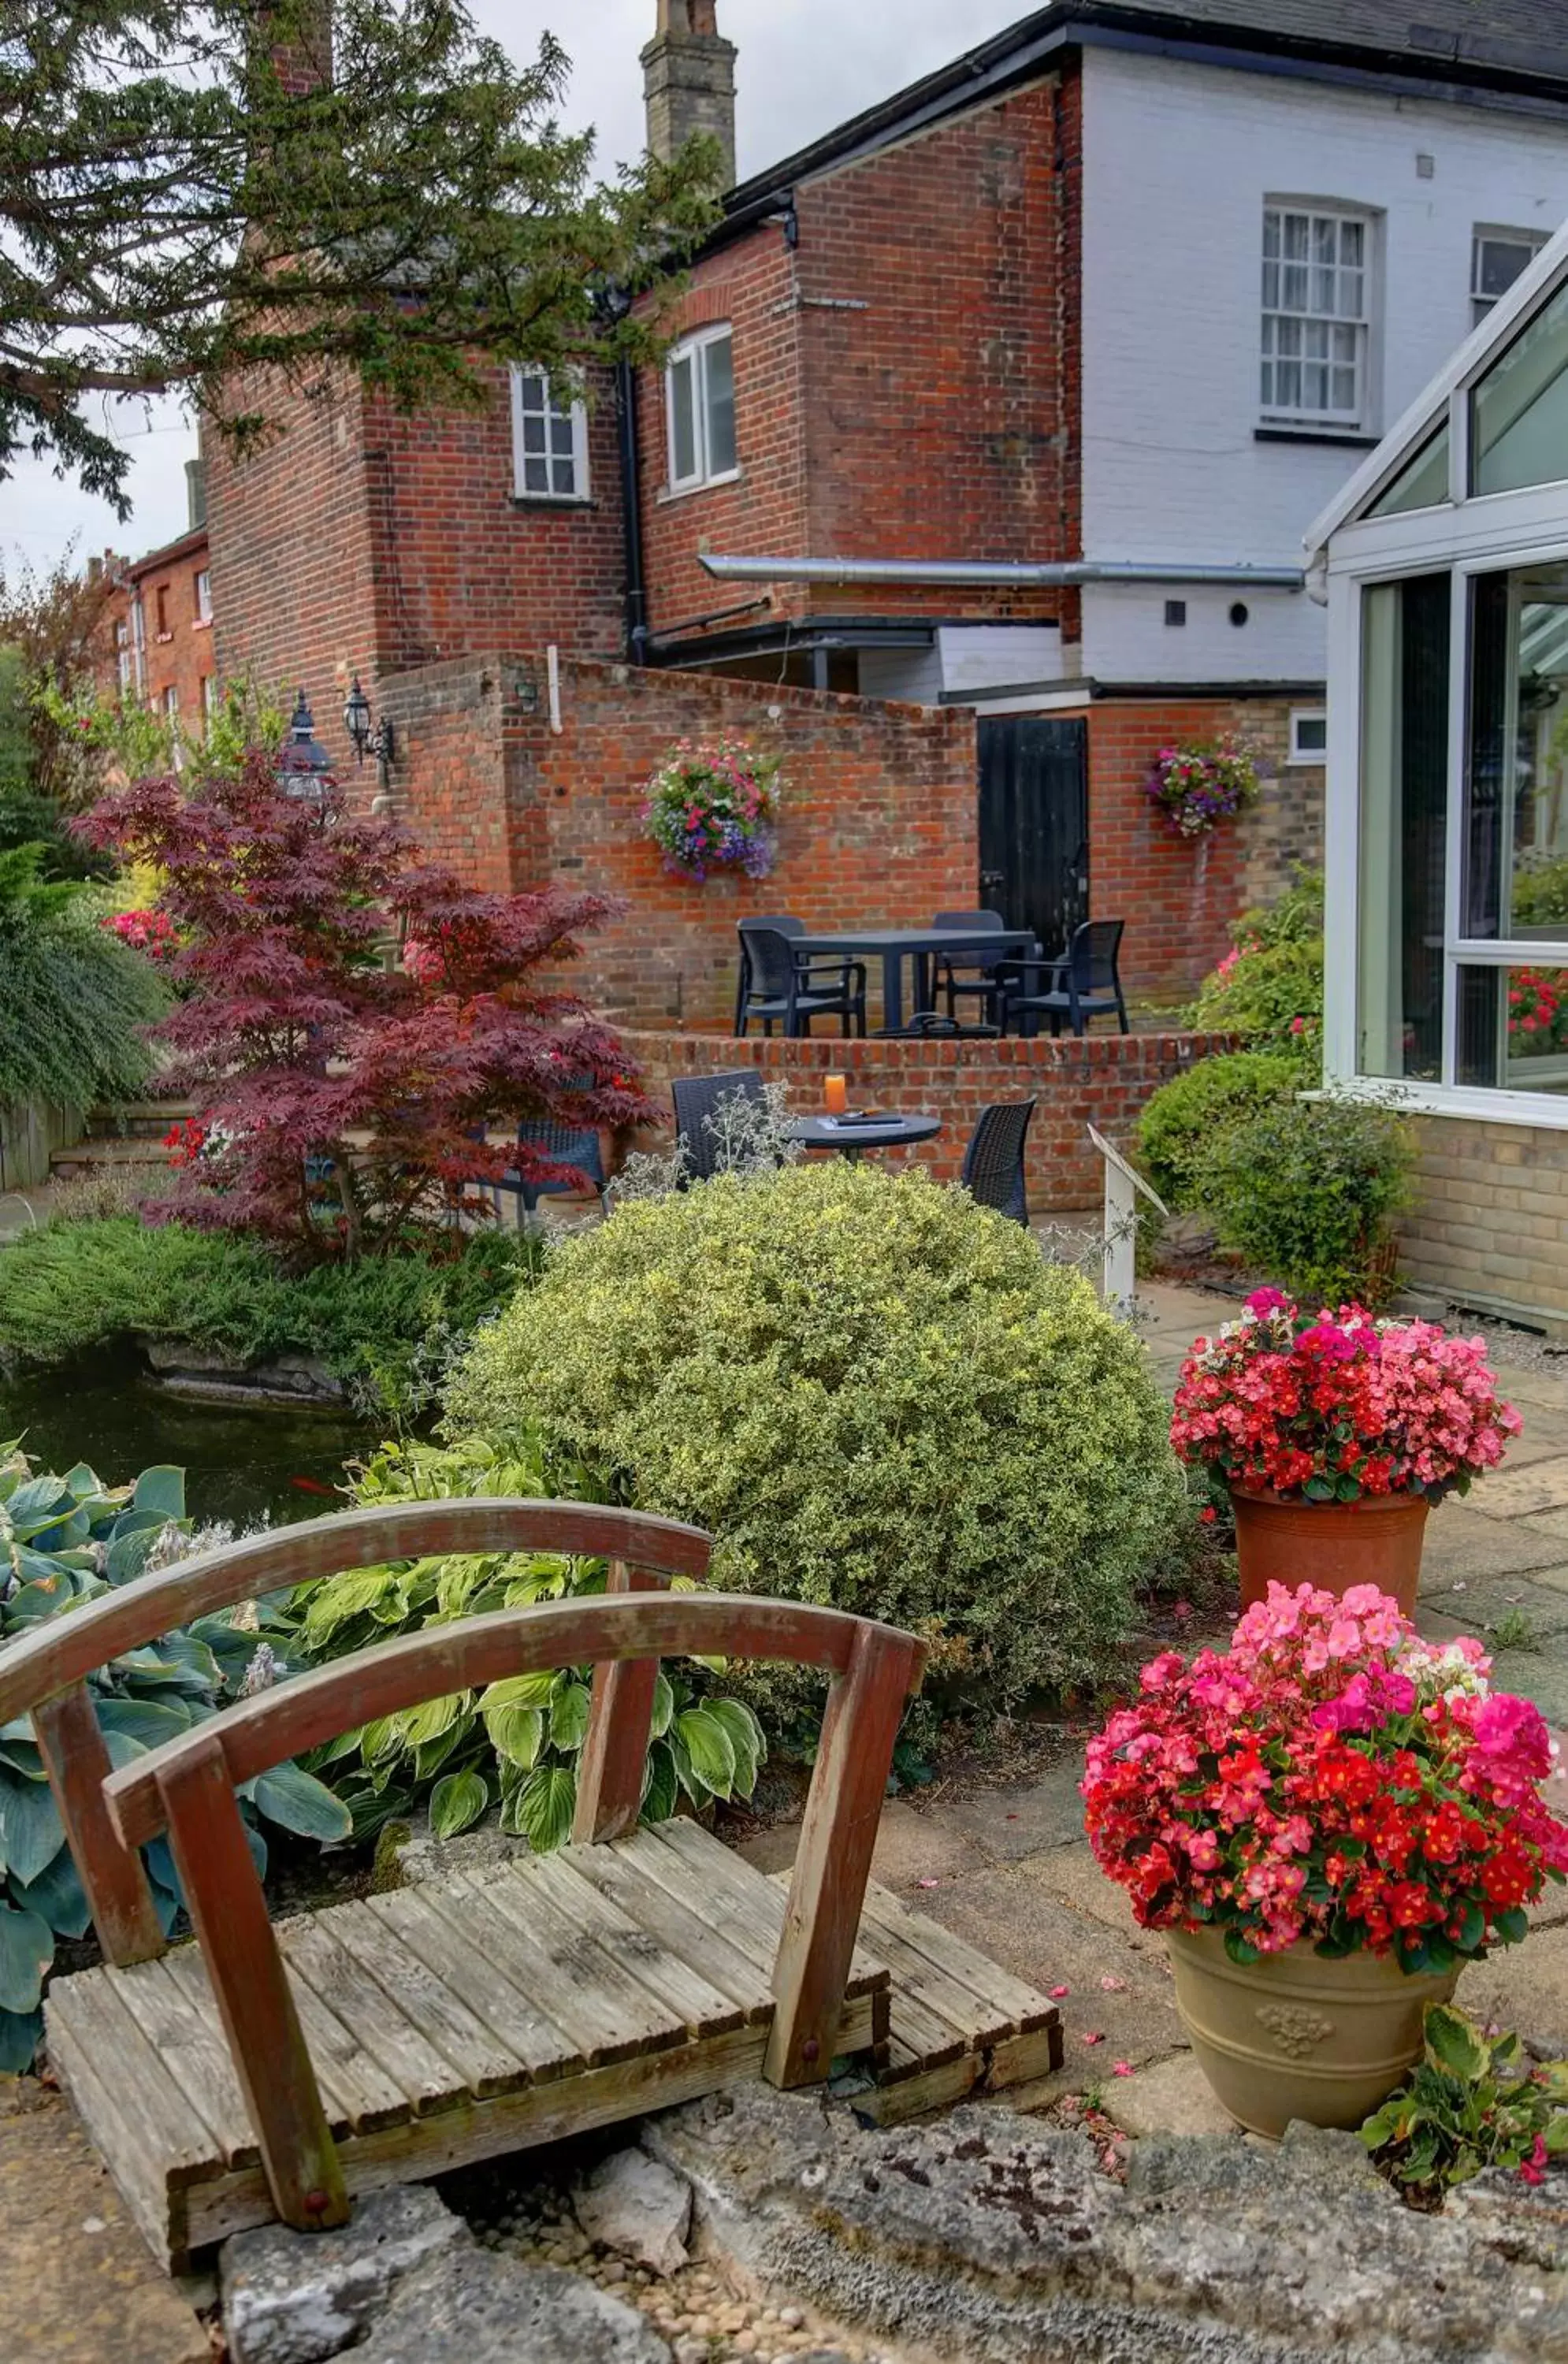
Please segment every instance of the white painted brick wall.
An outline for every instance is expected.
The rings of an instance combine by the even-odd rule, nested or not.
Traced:
[[[1302,532],[1363,454],[1318,445],[1257,442],[1262,218],[1266,196],[1318,197],[1362,205],[1381,216],[1381,323],[1373,335],[1380,397],[1369,429],[1383,432],[1470,330],[1471,234],[1478,223],[1552,231],[1568,214],[1568,130],[1523,117],[1118,52],[1090,50],[1084,59],[1084,544],[1088,557],[1297,563]],[[1164,627],[1165,589],[1088,591],[1084,598],[1085,670],[1100,681],[1315,679],[1324,673],[1324,613],[1304,598],[1272,593],[1217,595],[1189,591],[1185,630]],[[1252,621],[1235,631],[1226,613],[1231,596],[1246,597]],[[1418,177],[1418,153],[1434,159],[1433,178]]]

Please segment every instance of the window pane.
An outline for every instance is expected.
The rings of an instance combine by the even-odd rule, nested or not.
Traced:
[[[1473,491],[1484,495],[1568,478],[1568,287],[1566,284],[1505,351],[1478,385],[1473,398]]]
[[[709,343],[705,350],[707,431],[707,475],[725,474],[735,467],[737,458],[732,340],[727,335]]]
[[[548,460],[542,457],[528,456],[524,463],[524,488],[528,493],[547,494],[550,489]]]
[[[1568,570],[1560,566],[1480,577],[1473,594],[1469,758],[1467,766],[1462,931],[1473,938],[1568,942]]]
[[[1366,512],[1370,516],[1386,516],[1440,505],[1449,498],[1449,436],[1446,423],[1418,452]]]
[[[1373,587],[1363,597],[1362,727],[1359,867],[1358,1072],[1373,1076],[1438,1078],[1441,1073],[1451,578],[1442,574]]]
[[[672,424],[672,469],[675,483],[691,482],[698,474],[694,384],[696,362],[695,352],[678,356],[671,364],[668,378]]]
[[[1460,971],[1460,1047],[1455,1079],[1472,1087],[1568,1094],[1568,968],[1545,963],[1505,968],[1466,967]]]

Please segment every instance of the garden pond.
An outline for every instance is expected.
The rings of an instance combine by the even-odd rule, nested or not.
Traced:
[[[269,1402],[250,1406],[187,1399],[153,1384],[139,1356],[130,1351],[0,1378],[0,1443],[19,1439],[39,1466],[63,1471],[85,1459],[107,1482],[124,1482],[152,1464],[174,1464],[185,1469],[187,1511],[197,1522],[224,1520],[241,1529],[262,1522],[292,1522],[339,1509],[346,1463],[365,1455],[382,1441],[382,1425],[347,1411]]]

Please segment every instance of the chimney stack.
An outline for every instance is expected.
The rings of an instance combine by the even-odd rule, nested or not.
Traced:
[[[670,161],[693,134],[700,132],[717,139],[723,152],[723,186],[728,189],[735,182],[735,45],[718,35],[716,0],[659,0],[657,31],[640,57],[644,71],[648,148],[656,158]]]

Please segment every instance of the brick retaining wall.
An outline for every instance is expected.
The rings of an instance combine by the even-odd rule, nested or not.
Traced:
[[[919,1162],[942,1181],[957,1178],[968,1138],[982,1108],[989,1102],[1039,1098],[1029,1140],[1027,1167],[1031,1209],[1063,1210],[1098,1204],[1103,1188],[1102,1165],[1086,1134],[1090,1122],[1120,1146],[1129,1143],[1139,1113],[1158,1087],[1204,1057],[1234,1047],[1225,1035],[1179,1033],[922,1043],[750,1038],[744,1042],[706,1035],[637,1031],[622,1036],[651,1096],[669,1109],[672,1077],[755,1066],[789,1085],[791,1106],[804,1115],[821,1111],[825,1075],[840,1072],[848,1077],[851,1106],[940,1113],[944,1131],[932,1141],[910,1152],[877,1153],[882,1162]]]

